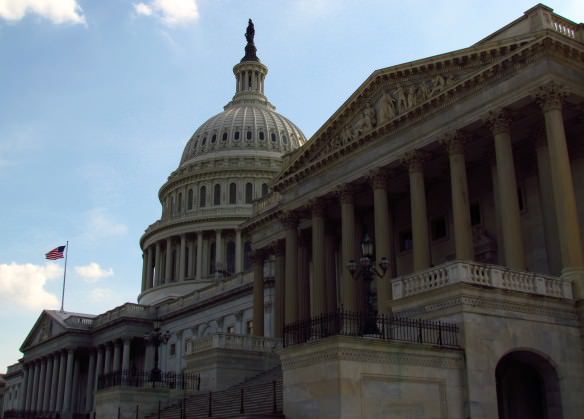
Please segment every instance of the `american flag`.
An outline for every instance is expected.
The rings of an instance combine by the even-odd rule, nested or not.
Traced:
[[[63,252],[64,252],[66,246],[60,246],[45,254],[45,258],[49,260],[54,260],[62,258],[64,258]]]

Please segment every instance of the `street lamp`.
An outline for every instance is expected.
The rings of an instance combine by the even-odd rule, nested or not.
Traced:
[[[153,323],[153,333],[146,333],[144,336],[144,340],[147,342],[151,342],[154,347],[154,366],[150,374],[150,380],[153,382],[157,382],[161,381],[161,371],[158,366],[159,362],[159,355],[158,351],[160,344],[166,344],[169,340],[171,336],[170,332],[168,330],[162,334],[160,331],[160,320],[156,319]]]
[[[387,257],[381,257],[379,264],[381,271],[378,271],[373,261],[374,247],[374,243],[370,240],[369,235],[365,233],[361,246],[361,253],[360,264],[359,268],[354,260],[350,260],[347,264],[347,268],[355,280],[357,280],[362,277],[366,285],[366,316],[363,333],[366,334],[377,334],[378,332],[375,318],[376,314],[374,307],[372,287],[372,281],[375,276],[382,278],[389,267],[389,261]]]

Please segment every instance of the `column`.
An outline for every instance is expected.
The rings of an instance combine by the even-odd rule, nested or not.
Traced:
[[[404,159],[409,169],[411,213],[411,217],[413,248],[413,271],[416,272],[429,268],[431,264],[430,247],[429,241],[426,199],[425,184],[423,166],[423,155],[418,150],[408,154]]]
[[[148,290],[149,289],[153,287],[153,268],[154,262],[153,258],[154,256],[153,252],[153,248],[152,246],[148,246],[147,251],[147,280],[146,285]]]
[[[186,263],[186,235],[181,233],[180,238],[180,244],[179,267],[179,281],[185,281],[186,277],[186,269],[185,271]]]
[[[33,373],[32,378],[32,386],[30,395],[29,400],[27,400],[27,410],[32,412],[35,408],[38,390],[38,376],[40,371],[39,367],[38,360],[32,362]]]
[[[73,380],[74,356],[74,352],[72,348],[67,351],[67,363],[64,390],[63,406],[62,410],[65,412],[71,412],[71,399]]]
[[[142,278],[142,282],[141,291],[144,292],[147,288],[147,271],[148,271],[147,267],[148,261],[148,256],[147,254],[144,250],[142,254],[143,261]]]
[[[334,313],[337,309],[337,294],[336,271],[337,271],[336,264],[336,244],[338,241],[334,235],[330,232],[325,235],[325,242],[324,246],[325,250],[325,266],[326,284],[325,288],[326,302],[326,307],[327,313]]]
[[[42,408],[43,411],[49,411],[52,386],[51,387],[52,382],[53,368],[53,361],[52,356],[48,356],[46,360],[46,376],[44,386],[45,387]]]
[[[23,364],[23,379],[21,388],[21,392],[18,404],[16,407],[19,410],[25,410],[25,406],[26,400],[29,394],[28,390],[29,382],[30,382],[29,377],[29,367],[27,364]]]
[[[355,218],[353,189],[349,187],[346,187],[340,191],[342,237],[341,284],[341,303],[344,310],[355,312],[360,305],[358,298],[356,284],[351,273],[347,268],[348,262],[356,260],[355,249]]]
[[[123,341],[122,365],[121,370],[126,372],[130,370],[130,355],[131,341],[131,337],[124,337]]]
[[[516,179],[510,130],[510,120],[503,111],[490,114],[489,124],[494,137],[497,169],[497,179],[501,216],[503,241],[505,242],[504,249],[505,263],[509,268],[522,271],[526,269],[521,226],[521,222],[518,198],[518,191]]]
[[[171,282],[173,278],[172,277],[172,240],[169,236],[166,241],[166,253],[165,272],[164,283],[167,284]]]
[[[26,363],[27,369],[27,382],[25,388],[24,386],[25,391],[24,404],[23,408],[26,412],[30,410],[31,402],[33,396],[34,374],[34,363]]]
[[[460,132],[456,132],[441,141],[447,148],[449,159],[451,189],[452,207],[456,260],[474,260],[474,249],[470,216],[470,209],[466,168],[464,150],[464,138]]]
[[[560,276],[562,263],[561,264],[560,243],[558,238],[557,221],[554,194],[551,179],[552,176],[550,167],[549,152],[547,145],[545,130],[543,126],[537,128],[533,134],[536,144],[536,152],[539,188],[539,200],[542,211],[543,225],[549,273]]]
[[[388,264],[391,259],[391,239],[393,235],[390,229],[390,224],[389,219],[390,213],[387,194],[387,186],[388,178],[385,172],[381,171],[376,171],[371,178],[371,185],[373,190],[374,206],[375,255],[378,267],[382,258],[387,258]],[[387,314],[391,313],[391,302],[392,298],[391,277],[389,268],[382,277],[375,276],[375,281],[377,293],[377,310]]]
[[[58,394],[58,381],[60,369],[60,354],[56,352],[53,356],[52,376],[51,387],[51,394],[48,411],[53,412],[56,410],[56,402]]]
[[[284,292],[285,268],[284,250],[282,245],[278,241],[273,245],[273,249],[275,256],[275,286],[274,319],[274,337],[279,338],[283,337],[285,296]]]
[[[263,273],[264,255],[262,251],[256,250],[253,255],[253,269],[254,273],[253,292],[253,335],[255,336],[264,337],[264,282]]]
[[[155,247],[155,275],[154,286],[160,286],[162,282],[162,272],[161,265],[162,267],[161,252],[161,245],[159,241],[157,241]]]
[[[71,399],[69,411],[76,412],[79,408],[78,404],[79,400],[79,394],[78,390],[80,385],[80,359],[76,356],[73,361],[73,376],[71,390]]]
[[[236,228],[235,249],[235,273],[240,273],[243,271],[242,266],[242,235],[241,230],[237,229]]]
[[[96,360],[96,356],[95,351],[91,351],[89,355],[88,368],[86,388],[86,399],[84,408],[87,413],[93,410],[93,399],[95,392],[95,382]]]
[[[121,363],[121,347],[120,342],[117,340],[113,343],[114,349],[113,363],[112,372],[116,372],[120,371]]]
[[[144,368],[145,372],[150,372],[154,367],[154,348],[151,342],[145,342],[145,351]]]
[[[312,253],[313,275],[312,279],[313,289],[310,290],[311,297],[311,316],[317,316],[326,312],[325,285],[325,251],[324,247],[325,241],[325,222],[324,213],[326,208],[325,203],[322,200],[312,203]]]
[[[298,248],[298,234],[297,230],[298,222],[297,218],[293,214],[289,214],[281,220],[285,228],[285,290],[284,292],[286,297],[285,302],[285,315],[284,320],[286,325],[298,321],[298,309],[297,300],[298,296],[297,289],[297,272]]]
[[[193,239],[187,241],[187,260],[186,265],[187,263],[186,273],[185,271],[186,278],[193,278],[194,274],[194,248],[195,248]]]
[[[224,269],[223,262],[223,252],[222,237],[221,230],[217,229],[219,230],[215,230],[216,235],[215,244],[215,270],[217,271],[222,270]]]
[[[309,266],[309,243],[304,231],[299,231],[298,238],[298,258],[297,262],[298,266],[297,272],[298,272],[297,286],[298,300],[298,312],[299,320],[309,320],[311,315],[310,312],[311,307],[310,302],[310,289]]]
[[[65,385],[66,365],[66,353],[62,351],[60,355],[59,368],[59,372],[58,387],[56,403],[56,412],[63,412],[63,398],[65,390]]]
[[[37,391],[38,393],[37,401],[35,405],[35,411],[42,411],[43,409],[44,398],[46,390],[45,384],[46,378],[46,367],[47,361],[44,357],[40,362],[39,386]]]
[[[95,395],[98,385],[99,378],[103,375],[104,371],[103,369],[104,347],[100,345],[97,349],[97,357],[95,369],[95,376],[93,384],[92,382],[93,394]],[[92,398],[91,410],[95,410],[95,398]]]
[[[202,233],[201,231],[197,233],[197,239],[196,260],[196,279],[198,280],[202,279],[202,269],[203,237],[203,231]]]
[[[105,353],[104,370],[104,374],[110,374],[112,371],[111,357],[112,353],[112,348],[111,343],[107,343],[104,348]]]
[[[562,110],[562,102],[565,92],[556,83],[551,83],[539,89],[538,100],[544,114],[552,184],[553,188],[559,240],[562,265],[562,276],[568,279],[572,279],[577,300],[584,298],[584,256],[581,233],[571,168],[571,164],[566,141]]]

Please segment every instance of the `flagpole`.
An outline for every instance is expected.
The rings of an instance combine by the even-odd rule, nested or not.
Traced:
[[[68,245],[68,241],[66,241],[65,257],[64,272],[63,281],[62,294],[61,307],[60,311],[63,312],[64,310],[64,296],[65,292],[66,276],[67,265]]]

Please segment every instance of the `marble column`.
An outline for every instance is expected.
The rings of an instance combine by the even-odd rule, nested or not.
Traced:
[[[32,411],[33,401],[36,393],[35,390],[36,375],[37,371],[35,362],[28,363],[29,377],[26,396],[25,407],[25,411]]]
[[[146,372],[150,372],[154,367],[154,347],[151,342],[145,342],[145,346],[144,371]]]
[[[298,278],[298,233],[297,229],[298,225],[298,220],[294,215],[289,214],[282,219],[285,230],[285,316],[284,321],[286,325],[293,323],[298,321],[298,306],[297,302],[298,296],[297,284]]]
[[[114,350],[113,359],[113,363],[112,372],[116,372],[120,371],[121,363],[121,347],[120,343],[117,339],[113,344]]]
[[[86,386],[85,411],[89,412],[93,410],[93,399],[95,392],[95,383],[96,361],[96,354],[94,350],[89,353],[88,366],[87,381]]]
[[[153,277],[154,255],[154,251],[152,246],[148,246],[147,251],[147,280],[146,285],[147,289],[148,289],[152,288],[154,284],[153,283],[154,279]]]
[[[199,231],[197,234],[197,239],[196,260],[196,279],[198,280],[202,279],[202,265],[203,243],[203,232]]]
[[[46,389],[45,385],[46,379],[46,369],[47,361],[44,357],[40,362],[40,368],[39,381],[38,394],[37,401],[35,405],[35,411],[43,411],[43,406]]]
[[[67,352],[67,363],[64,389],[63,408],[62,410],[65,412],[71,412],[71,401],[73,381],[74,355],[74,350],[70,349]]]
[[[538,101],[544,114],[547,141],[551,172],[551,179],[553,187],[559,239],[562,265],[562,277],[572,281],[577,300],[584,299],[584,255],[581,232],[569,154],[566,139],[562,108],[562,103],[565,93],[560,86],[553,82],[541,88],[538,93]]]
[[[73,361],[73,374],[71,390],[71,399],[69,411],[73,412],[77,412],[79,409],[78,402],[79,404],[79,398],[80,376],[80,359],[76,356]]]
[[[49,411],[50,407],[50,402],[52,386],[51,387],[52,382],[53,370],[53,360],[51,355],[46,358],[46,373],[44,385],[44,394],[42,406],[42,411]]]
[[[172,278],[172,238],[168,237],[166,241],[166,255],[164,283],[167,284],[171,282],[174,278]]]
[[[378,267],[383,257],[388,263],[392,259],[390,254],[391,248],[390,243],[393,235],[390,229],[390,213],[387,194],[387,187],[388,179],[387,175],[384,171],[378,170],[371,176],[371,185],[373,190],[374,206],[375,255]],[[377,311],[387,314],[391,312],[391,306],[392,294],[390,269],[388,269],[381,277],[375,276],[375,281],[377,293]]]
[[[147,288],[147,269],[148,259],[147,252],[143,251],[142,256],[143,261],[142,276],[141,292],[144,292]]]
[[[242,266],[242,259],[243,261],[242,252],[242,235],[241,230],[237,229],[236,228],[235,249],[235,273],[240,273],[243,271]]]
[[[256,250],[253,255],[253,270],[254,274],[253,291],[253,335],[255,336],[264,337],[264,280],[263,276],[264,254],[262,251]]]
[[[342,240],[341,281],[341,300],[342,308],[349,311],[356,312],[361,304],[357,291],[355,281],[351,273],[347,268],[348,262],[356,260],[355,223],[354,192],[351,187],[344,187],[340,193]]]
[[[505,265],[512,269],[524,271],[526,267],[522,235],[517,183],[513,158],[510,124],[510,120],[504,111],[491,113],[488,122],[494,137],[497,169],[497,181],[499,193],[499,202],[501,214],[502,230],[504,244]]]
[[[409,170],[412,233],[413,249],[413,271],[416,272],[430,268],[431,262],[427,209],[425,186],[423,162],[424,158],[423,154],[417,150],[406,155],[405,160]]]
[[[123,371],[129,371],[130,369],[130,355],[131,341],[131,337],[124,337],[123,340],[122,364],[121,369]]]
[[[23,364],[23,379],[21,388],[21,392],[19,402],[17,408],[19,410],[25,410],[26,401],[29,396],[29,391],[28,387],[30,386],[30,380],[29,376],[30,370],[29,366],[27,364]]]
[[[110,374],[112,371],[112,360],[111,362],[112,356],[112,345],[111,343],[107,343],[104,348],[105,353],[104,370],[104,374]]]
[[[464,150],[464,143],[465,139],[460,132],[455,132],[442,140],[442,143],[446,146],[449,158],[451,190],[452,207],[456,260],[474,260],[474,249],[470,216],[470,208],[467,177]]]
[[[215,230],[216,235],[215,244],[215,271],[223,270],[225,268],[223,265],[223,251],[222,232],[220,229],[216,229],[218,230]]]
[[[273,249],[275,256],[275,292],[274,315],[274,336],[278,338],[283,337],[284,317],[285,295],[284,291],[285,283],[285,255],[283,246],[279,243],[275,243]]]
[[[56,410],[56,403],[58,395],[58,381],[60,369],[60,354],[56,352],[53,356],[52,378],[51,385],[51,396],[48,410],[52,412]]]
[[[298,266],[297,273],[298,271],[297,299],[299,320],[309,320],[311,315],[310,311],[311,307],[310,303],[311,299],[310,292],[309,263],[309,240],[306,236],[306,232],[300,230],[298,236],[298,258],[297,262]]]
[[[39,385],[40,377],[41,363],[39,359],[34,362],[34,375],[31,401],[29,410],[33,411],[37,411],[37,404],[39,392]]]
[[[59,376],[57,396],[56,403],[56,411],[61,412],[63,411],[63,399],[65,391],[66,379],[67,357],[66,352],[61,352],[59,364]]]
[[[98,382],[99,378],[103,375],[104,371],[103,366],[104,368],[104,347],[100,345],[97,349],[97,357],[95,369],[95,377],[92,386],[93,390],[93,394],[95,394],[97,390]],[[92,411],[95,407],[95,397],[92,400]]]
[[[337,285],[336,251],[336,244],[338,241],[334,235],[330,232],[325,235],[325,242],[324,246],[325,250],[325,268],[326,284],[325,288],[326,300],[326,307],[327,313],[331,313],[337,311]]]
[[[161,248],[161,244],[158,240],[155,245],[155,275],[154,286],[160,286],[162,283],[162,269]]]
[[[186,234],[181,234],[180,237],[180,244],[179,267],[179,281],[185,281],[186,277],[186,269],[185,271],[186,265]]]
[[[323,201],[317,201],[312,203],[312,260],[313,270],[312,283],[313,287],[310,291],[311,299],[311,311],[310,316],[317,316],[326,312],[325,285],[325,251],[324,247],[325,241],[325,219],[324,215],[326,207]]]

